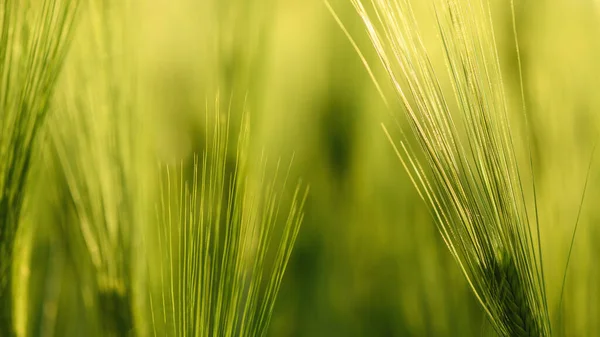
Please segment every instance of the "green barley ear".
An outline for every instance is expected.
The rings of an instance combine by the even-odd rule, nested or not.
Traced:
[[[412,134],[416,139],[416,145],[411,145],[406,134],[399,143],[394,143],[388,129],[383,128],[420,195],[428,205],[446,244],[458,263],[496,332],[502,336],[549,336],[551,332],[545,286],[536,206],[535,223],[531,223],[522,174],[519,170],[513,137],[510,131],[510,120],[489,5],[487,1],[432,0],[439,42],[445,63],[445,71],[436,68],[427,49],[410,0],[350,0],[363,21],[381,62],[395,90]]]
[[[164,168],[161,186],[161,202],[157,205],[158,233],[154,238],[148,237],[147,244],[150,274],[154,271],[157,292],[150,293],[149,299],[155,336],[239,336],[244,337],[265,336],[283,275],[303,218],[302,209],[308,190],[299,184],[295,186],[290,200],[284,200],[289,171],[279,160],[272,171],[263,154],[251,155],[249,144],[249,121],[247,113],[242,117],[239,136],[232,137],[233,126],[230,109],[222,112],[218,97],[214,110],[207,105],[205,150],[189,164]],[[151,258],[152,251],[159,251],[159,257]]]
[[[145,164],[148,152],[146,148],[147,140],[136,88],[135,58],[128,37],[130,32],[127,1],[91,1],[86,5],[61,86],[61,96],[56,99],[56,111],[51,121],[51,134],[57,159],[60,163],[63,179],[69,191],[63,204],[72,205],[74,216],[62,223],[61,231],[71,247],[70,253],[83,262],[74,264],[81,280],[85,280],[90,273],[94,281],[79,285],[88,306],[86,310],[97,315],[96,319],[101,336],[128,336],[133,332],[135,324],[133,270],[138,224],[143,223],[145,194],[143,190],[150,165]]]
[[[488,287],[495,293],[498,300],[501,305],[498,309],[498,316],[507,328],[508,336],[542,336],[540,324],[533,313],[533,310],[527,301],[528,291],[520,279],[519,273],[514,261],[510,254],[504,254],[498,259],[493,261],[494,264],[486,268],[485,272],[491,274]]]
[[[46,117],[50,101],[69,43],[77,7],[78,1],[61,1],[5,0],[0,4],[0,336],[10,336],[15,335],[13,313],[12,274],[15,236],[17,232],[21,209],[26,198],[24,191],[30,169],[30,164],[34,146]]]

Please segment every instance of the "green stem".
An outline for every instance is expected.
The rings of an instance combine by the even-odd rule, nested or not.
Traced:
[[[15,336],[13,324],[12,297],[12,283],[13,251],[15,235],[14,227],[7,198],[0,199],[0,336]]]
[[[122,294],[113,290],[99,291],[100,316],[102,328],[106,336],[117,337],[128,337],[135,336],[134,329],[133,311],[131,305],[131,297],[126,294]]]
[[[2,275],[4,283],[0,289],[0,336],[14,336],[13,322],[12,315],[13,317],[12,308],[12,277],[9,276],[10,273]],[[2,263],[2,267],[1,267],[3,271],[11,267],[12,263]]]

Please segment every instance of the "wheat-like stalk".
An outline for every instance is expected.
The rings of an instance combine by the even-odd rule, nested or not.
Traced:
[[[82,280],[90,271],[95,282],[90,286],[80,284],[83,298],[92,298],[92,304],[86,308],[95,314],[103,336],[131,336],[135,327],[133,268],[134,248],[144,216],[144,190],[145,178],[152,161],[147,161],[147,139],[136,87],[135,58],[129,43],[127,1],[92,1],[87,4],[60,87],[61,95],[56,98],[56,110],[50,122],[54,151],[61,167],[61,174],[69,192],[63,204],[72,205],[76,216],[65,220],[59,229],[70,247],[69,254],[86,256],[93,268],[86,268],[85,263],[74,264]]]
[[[41,1],[25,0],[21,1],[5,0],[0,5],[0,250],[0,336],[11,336],[15,333],[12,309],[13,304],[12,291],[12,277],[14,246],[21,210],[26,197],[24,193],[34,146],[46,117],[51,98],[69,43],[78,1]]]
[[[390,132],[384,127],[386,133],[420,195],[428,204],[445,243],[458,262],[497,333],[503,336],[547,336],[551,333],[539,242],[539,225],[530,223],[530,216],[524,191],[523,175],[519,170],[515,152],[514,139],[511,134],[508,108],[498,57],[489,4],[482,0],[432,0],[440,45],[444,56],[447,77],[434,64],[425,46],[410,0],[351,0],[367,29],[368,34],[404,108],[406,119],[418,144],[412,146],[406,136],[398,143],[393,142]],[[444,78],[449,81],[451,90],[444,89]]]
[[[239,137],[232,137],[231,106],[224,110],[217,99],[214,108],[206,108],[206,130],[205,149],[186,170],[184,164],[163,168],[164,178],[161,183],[161,202],[157,205],[158,231],[154,240],[147,238],[148,256],[155,248],[161,255],[149,262],[149,268],[154,270],[160,291],[149,296],[155,336],[265,336],[286,267],[303,218],[302,210],[308,189],[297,184],[288,205],[283,199],[289,172],[279,160],[271,171],[263,154],[256,158],[250,158],[249,137],[249,119],[246,113],[242,116]]]

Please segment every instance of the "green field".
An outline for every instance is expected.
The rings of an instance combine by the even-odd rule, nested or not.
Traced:
[[[408,336],[600,336],[600,154],[595,151],[600,129],[600,1],[593,0],[0,0],[0,337],[51,336],[299,337]]]

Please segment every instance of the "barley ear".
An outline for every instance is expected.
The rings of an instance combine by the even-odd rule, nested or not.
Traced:
[[[511,132],[512,114],[505,92],[489,2],[482,0],[465,2],[457,0],[431,0],[434,21],[443,65],[437,65],[431,55],[413,8],[416,2],[409,0],[350,0],[362,20],[403,109],[402,117],[408,131],[400,128],[401,140],[395,140],[388,128],[384,130],[409,177],[428,208],[449,251],[453,256],[496,332],[502,336],[550,336],[551,332],[543,268],[535,191],[533,198],[534,209],[530,210],[525,191],[528,183],[535,190],[535,179],[526,180],[520,169],[515,148],[517,141]]]
[[[86,263],[73,264],[82,281],[82,295],[89,303],[88,309],[102,336],[118,336],[131,333],[135,327],[136,309],[134,305],[134,260],[140,227],[144,222],[146,196],[142,191],[149,166],[146,132],[138,94],[135,66],[136,57],[134,45],[131,40],[132,21],[128,6],[132,1],[90,1],[86,5],[60,85],[60,93],[55,100],[55,112],[49,121],[56,161],[60,163],[60,174],[67,192],[64,197],[75,215],[60,224],[59,231],[73,242],[83,243],[67,253],[85,257]]]
[[[497,299],[501,305],[498,315],[505,326],[509,327],[509,335],[522,337],[539,336],[541,335],[538,321],[534,315],[530,306],[527,301],[527,289],[523,285],[513,260],[507,253],[496,264],[490,267],[489,273],[494,276],[489,279],[493,282],[490,286],[491,290],[497,293]]]
[[[14,332],[12,278],[16,236],[18,231],[21,210],[26,199],[25,191],[34,147],[45,122],[56,81],[61,71],[63,61],[68,49],[78,5],[78,1],[62,1],[4,0],[0,5],[0,336],[13,336]]]
[[[239,124],[230,107],[223,108],[218,96],[213,104],[208,102],[205,114],[206,137],[204,150],[190,162],[162,168],[160,200],[156,208],[157,221],[156,236],[147,236],[145,245],[149,256],[153,249],[159,253],[159,258],[148,262],[149,273],[154,270],[157,292],[150,291],[148,295],[152,310],[152,329],[156,336],[208,337],[227,336],[253,337],[266,335],[287,264],[303,218],[303,207],[308,191],[300,182],[291,185],[292,189],[288,190],[291,166],[278,159],[270,165],[264,152],[252,153],[250,146],[250,129],[249,116],[244,108]],[[239,133],[232,132],[234,125],[239,125]]]

